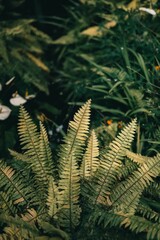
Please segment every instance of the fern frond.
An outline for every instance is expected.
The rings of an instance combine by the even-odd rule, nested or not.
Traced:
[[[157,212],[153,210],[149,207],[146,205],[140,203],[137,207],[136,213],[139,215],[142,215],[140,216],[144,217],[149,220],[153,222],[160,223],[160,214]]]
[[[151,221],[150,221],[143,217],[135,215],[131,216],[130,214],[125,214],[122,212],[116,213],[112,211],[106,213],[106,211],[101,211],[101,215],[99,215],[99,219],[98,224],[102,224],[103,222],[104,228],[113,227],[121,227],[129,229],[134,232],[137,233],[145,233],[146,235],[146,239],[148,240],[152,240],[157,239],[155,240],[160,240],[160,224],[158,223],[154,223]],[[97,216],[93,217],[93,222],[96,218],[97,220]]]
[[[26,163],[34,161],[34,157],[32,160],[32,157],[30,157],[25,154],[16,152],[16,151],[9,149],[9,151],[12,157],[14,157],[14,159],[26,162],[28,162]]]
[[[13,216],[14,216],[17,211],[16,207],[14,205],[12,200],[10,200],[10,197],[7,193],[0,191],[0,203],[1,209],[0,207],[1,213],[5,212],[3,213],[9,214]]]
[[[124,179],[125,179],[129,177],[132,173],[133,172],[138,169],[138,164],[134,162],[129,159],[127,159],[120,169],[118,173],[117,172],[117,177],[121,182],[123,178]]]
[[[147,236],[146,237],[147,240],[152,240],[157,239],[155,240],[160,240],[160,224],[158,223],[152,223],[152,222],[148,220],[143,217],[136,216],[132,216],[129,222],[129,229],[136,233],[145,232]],[[128,227],[128,224],[127,225]]]
[[[86,151],[84,155],[81,167],[81,175],[84,179],[84,177],[88,177],[92,176],[95,171],[96,171],[99,164],[99,158],[98,160],[99,154],[99,152],[98,141],[94,130],[92,130],[91,135],[88,141],[88,143]]]
[[[126,150],[129,149],[133,139],[135,131],[136,131],[136,119],[133,119],[131,123],[124,127],[124,128],[114,141],[111,142],[109,146],[109,150],[101,156],[100,157],[100,165],[95,175],[95,178],[93,179],[95,186],[96,191],[92,194],[94,194],[94,202],[97,203],[101,203],[103,204],[108,199],[107,195],[110,195],[111,192],[114,184],[117,178],[117,175],[122,165],[122,160],[126,153]]]
[[[58,187],[61,192],[59,192],[59,210],[60,208],[59,219],[60,225],[64,227],[70,229],[68,230],[72,232],[73,230],[79,223],[80,214],[81,210],[79,205],[80,185],[80,171],[77,163],[76,162],[76,158],[72,151],[72,154],[66,163],[66,165],[64,169],[64,171],[61,175],[61,180],[60,178]]]
[[[82,154],[82,148],[85,144],[85,143],[89,129],[90,114],[90,110],[91,100],[88,100],[86,104],[84,104],[74,116],[74,120],[69,122],[69,126],[66,137],[64,139],[64,143],[61,147],[61,151],[59,155],[60,157],[60,171],[62,172],[65,165],[73,151],[74,151],[74,154],[77,158],[77,160],[80,159],[80,158]]]
[[[8,196],[10,196],[10,200],[12,200],[12,204],[15,206],[19,204],[22,204],[26,206],[30,204],[30,202],[33,197],[32,193],[30,192],[30,188],[27,187],[23,180],[18,173],[15,173],[15,172],[12,168],[8,166],[2,161],[0,161],[0,189],[4,189],[2,190],[5,191]]]
[[[39,191],[43,191],[44,195],[46,194],[47,196],[47,191],[49,182],[49,178],[53,173],[53,167],[51,150],[49,144],[48,137],[45,129],[42,123],[40,123],[40,136],[38,133],[36,126],[32,121],[31,118],[23,106],[21,106],[20,111],[19,123],[19,127],[18,128],[23,152],[24,151],[23,155],[18,153],[12,152],[11,153],[17,158],[15,159],[27,161],[34,174],[34,178],[36,179],[37,184],[37,188],[39,188]]]
[[[146,194],[156,199],[156,198],[160,198],[160,183],[155,181],[151,183],[145,190],[145,194]]]
[[[136,154],[128,150],[126,152],[126,156],[132,160],[134,162],[138,164],[142,164],[146,161],[149,160],[149,157],[143,156],[140,154]]]
[[[125,213],[134,213],[136,209],[140,197],[144,189],[152,182],[155,177],[159,175],[160,169],[160,155],[155,156],[157,157],[151,158],[140,166],[138,170],[134,172],[133,173],[129,178],[118,185],[113,191],[110,197],[112,207],[117,211],[121,211]]]
[[[50,177],[49,185],[48,190],[48,192],[47,203],[46,203],[48,207],[48,213],[51,218],[56,218],[56,215],[58,211],[58,203],[57,205],[58,201],[57,202],[58,194],[58,187],[57,187],[53,178],[54,177]]]
[[[23,106],[20,106],[19,118],[18,129],[19,136],[21,145],[22,146],[22,150],[24,150],[26,155],[30,157],[34,156],[35,157],[38,159],[39,159],[39,154],[38,150],[39,142],[39,137],[36,125],[32,122],[31,118],[28,113]]]
[[[40,133],[39,150],[40,158],[42,162],[43,163],[44,163],[43,167],[44,166],[46,173],[47,171],[47,176],[52,176],[53,172],[53,162],[51,149],[49,145],[48,136],[44,126],[43,125],[41,121],[40,123]]]
[[[80,172],[78,162],[82,154],[82,151],[85,144],[86,138],[88,133],[89,123],[90,111],[91,99],[85,104],[80,109],[74,116],[74,121],[69,122],[69,128],[66,136],[64,142],[66,143],[62,145],[62,150],[60,154],[60,178],[59,182],[58,187],[61,192],[61,197],[59,198],[59,202],[61,206],[62,210],[59,218],[60,223],[65,227],[70,229],[71,232],[79,222],[80,212],[79,202],[80,186]]]

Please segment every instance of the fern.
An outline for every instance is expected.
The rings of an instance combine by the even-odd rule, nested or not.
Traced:
[[[57,185],[56,185],[54,180],[53,177],[50,177],[49,185],[48,190],[47,203],[46,203],[48,207],[48,215],[52,218],[57,218],[56,213],[57,215],[58,209],[58,204],[57,206],[58,200],[58,189]]]
[[[143,191],[153,180],[153,178],[159,175],[160,159],[160,154],[155,157],[150,159],[142,165],[141,165],[137,171],[133,172],[133,174],[125,181],[119,184],[113,191],[110,197],[112,207],[114,207],[117,211],[121,211],[133,214],[135,211],[139,201],[139,199]]]
[[[134,162],[138,164],[143,164],[144,162],[149,160],[150,158],[145,156],[139,155],[141,154],[136,154],[128,150],[126,152],[126,156],[132,160]]]
[[[130,148],[131,143],[136,129],[136,120],[134,119],[130,124],[123,129],[123,130],[117,137],[109,146],[109,150],[100,157],[100,165],[95,175],[95,178],[93,179],[95,186],[96,191],[95,191],[94,195],[95,195],[94,199],[95,203],[102,203],[106,201],[107,199],[107,195],[110,195],[110,193],[114,184],[115,183],[117,178],[117,174],[120,169],[122,164],[122,160],[125,155],[127,149]]]
[[[3,191],[1,197],[1,201],[3,201],[2,207],[3,205],[7,211],[13,214],[19,210],[19,205],[23,205],[23,207],[27,207],[28,206],[33,202],[35,201],[35,197],[33,193],[32,192],[33,189],[28,186],[27,185],[22,178],[19,173],[15,173],[14,169],[13,169],[5,164],[2,160],[0,163],[0,190]]]
[[[140,203],[137,207],[136,213],[139,215],[140,215],[145,218],[153,222],[155,222],[160,223],[160,214],[155,211],[145,204],[143,202],[143,198],[142,200],[142,204],[140,201]]]
[[[20,115],[19,119],[18,130],[20,138],[20,142],[22,147],[22,149],[24,152],[23,154],[10,151],[13,156],[17,159],[20,160],[25,161],[30,165],[28,165],[32,170],[33,171],[37,186],[39,190],[46,189],[45,194],[47,194],[47,190],[49,182],[49,176],[52,176],[53,172],[53,167],[52,156],[50,148],[46,131],[41,122],[40,125],[40,134],[39,134],[36,126],[32,121],[29,115],[26,111],[22,105],[20,108]]]
[[[97,169],[98,165],[99,165],[99,161],[98,156],[99,158],[99,152],[98,141],[94,130],[92,130],[90,137],[88,141],[88,143],[86,151],[84,155],[83,160],[81,166],[81,175],[84,179],[84,177],[88,177],[92,176]]]
[[[34,125],[29,115],[22,105],[20,108],[19,116],[18,131],[20,139],[21,147],[22,145],[22,150],[24,150],[26,155],[30,158],[35,157],[38,159],[39,159],[39,154],[38,150],[39,144],[39,137],[37,128],[35,124]],[[29,162],[29,159],[28,160]]]
[[[80,170],[78,164],[79,159],[82,155],[82,150],[85,144],[86,138],[89,130],[88,128],[89,126],[90,108],[91,101],[89,100],[74,116],[74,121],[69,122],[69,129],[64,141],[66,143],[62,147],[60,155],[60,178],[58,186],[61,192],[60,204],[62,205],[62,209],[59,221],[60,221],[61,225],[69,228],[72,231],[78,225],[80,216],[79,198],[80,192]]]
[[[2,229],[1,239],[47,239],[51,236],[53,238],[68,239],[68,235],[59,228],[61,228],[68,232],[72,239],[78,239],[81,234],[81,229],[86,228],[89,223],[91,231],[96,228],[97,223],[103,229],[105,237],[105,232],[110,227],[120,227],[126,228],[136,233],[145,233],[148,239],[160,239],[159,224],[160,226],[159,203],[155,203],[159,197],[159,187],[158,178],[160,170],[160,153],[153,157],[147,157],[134,153],[130,151],[131,145],[136,129],[136,119],[132,120],[105,149],[103,149],[99,156],[99,150],[98,141],[94,129],[89,133],[90,110],[91,102],[89,99],[74,116],[73,121],[69,122],[69,127],[60,150],[58,163],[59,167],[59,177],[55,177],[51,150],[49,144],[48,137],[44,126],[41,122],[39,132],[24,107],[20,107],[20,115],[18,127],[22,149],[22,153],[18,153],[14,151],[10,151],[15,161],[14,167],[7,165],[4,161],[0,160],[0,218]]]

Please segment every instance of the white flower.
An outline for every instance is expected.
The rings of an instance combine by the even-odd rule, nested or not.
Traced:
[[[36,94],[29,94],[31,95],[27,95],[26,94],[25,99],[30,100],[36,97]]]
[[[16,93],[17,94],[13,94],[13,97],[10,99],[10,103],[15,106],[19,106],[22,105],[27,102],[27,100],[18,94]]]
[[[11,109],[4,105],[1,105],[0,103],[0,120],[4,120],[8,118],[11,112]]]
[[[156,14],[155,10],[143,7],[140,7],[139,10],[142,11],[146,12],[154,16],[156,15]]]

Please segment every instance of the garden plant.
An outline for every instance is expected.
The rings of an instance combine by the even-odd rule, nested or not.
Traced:
[[[130,123],[126,125],[112,142],[103,151],[99,151],[98,141],[94,129],[90,129],[90,114],[91,100],[88,100],[77,112],[74,116],[73,120],[69,122],[69,127],[63,142],[58,151],[58,159],[52,156],[47,134],[45,128],[41,121],[38,129],[23,106],[20,107],[18,130],[22,152],[18,152],[9,150],[14,159],[9,163],[1,159],[0,168],[1,173],[0,182],[0,187],[1,191],[0,198],[1,207],[0,211],[1,227],[1,239],[119,239],[118,231],[111,231],[115,228],[127,229],[123,237],[132,237],[132,233],[127,235],[130,231],[137,234],[141,233],[141,239],[160,239],[158,191],[159,189],[160,155],[156,154],[153,158],[137,154],[132,151],[132,145],[137,127],[137,120],[133,119]]]

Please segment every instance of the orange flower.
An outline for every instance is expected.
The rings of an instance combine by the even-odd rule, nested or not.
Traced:
[[[155,70],[158,71],[160,71],[160,65],[156,66],[155,65]]]
[[[109,125],[111,125],[113,121],[114,120],[110,119],[105,122]]]

